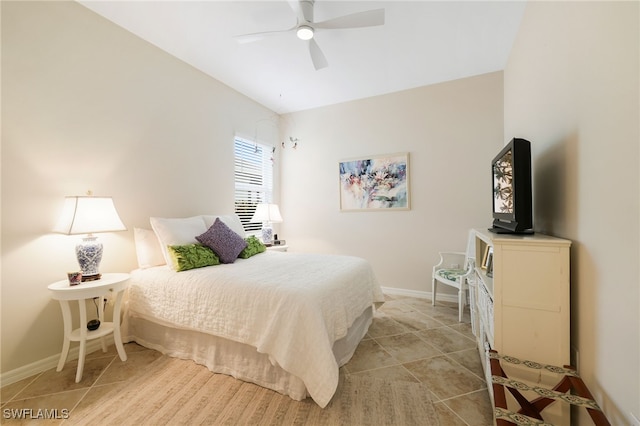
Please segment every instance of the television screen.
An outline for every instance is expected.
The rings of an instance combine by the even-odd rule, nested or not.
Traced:
[[[495,213],[513,213],[514,206],[513,197],[513,165],[512,161],[513,157],[511,148],[506,153],[493,164],[493,188],[494,200],[493,204]]]
[[[490,231],[498,233],[533,233],[531,157],[530,142],[524,139],[514,138],[504,147],[492,161],[492,183],[493,225]]]

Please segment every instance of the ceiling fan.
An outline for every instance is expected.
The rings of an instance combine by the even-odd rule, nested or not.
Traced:
[[[335,29],[343,29],[367,27],[383,25],[385,21],[385,9],[378,9],[355,13],[319,22],[314,22],[314,6],[315,0],[288,0],[289,4],[297,16],[297,22],[295,26],[288,29],[247,34],[236,36],[235,39],[240,43],[246,43],[258,41],[268,36],[291,32],[295,32],[298,38],[307,42],[311,59],[316,70],[327,67],[328,63],[322,51],[314,38],[316,30]]]

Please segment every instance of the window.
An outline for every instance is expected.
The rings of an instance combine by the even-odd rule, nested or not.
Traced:
[[[273,188],[273,164],[272,157],[273,147],[236,137],[234,142],[235,172],[235,213],[239,216],[246,232],[259,231],[262,227],[262,223],[250,223],[251,219],[258,203],[265,203],[272,202]]]

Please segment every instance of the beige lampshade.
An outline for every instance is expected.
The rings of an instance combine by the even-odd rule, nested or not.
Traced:
[[[277,204],[262,203],[258,204],[255,212],[251,220],[251,222],[281,223],[283,220],[281,215]]]
[[[115,208],[112,197],[96,196],[69,196],[65,198],[65,203],[59,221],[53,231],[59,233],[70,235],[122,231],[127,229],[121,220]]]

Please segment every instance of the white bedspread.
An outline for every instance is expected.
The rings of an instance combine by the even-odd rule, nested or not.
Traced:
[[[333,342],[345,336],[353,321],[373,304],[384,301],[384,297],[370,264],[363,259],[349,256],[316,255],[268,251],[245,260],[239,259],[233,264],[221,265],[180,272],[174,272],[165,266],[133,271],[129,293],[129,314],[174,327],[200,331],[254,346],[261,353],[268,354],[273,363],[303,380],[311,397],[322,407],[326,406],[334,394],[338,384],[338,366],[332,351]]]

